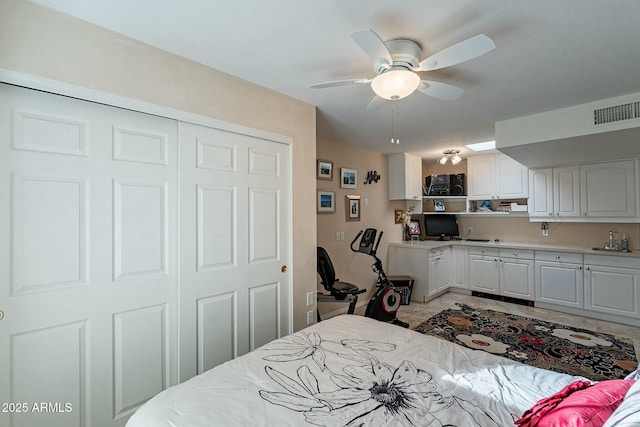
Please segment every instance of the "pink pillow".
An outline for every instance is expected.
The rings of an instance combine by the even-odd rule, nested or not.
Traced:
[[[530,409],[525,412],[521,418],[514,423],[521,427],[556,427],[560,426],[583,427],[601,427],[620,404],[628,390],[635,381],[631,380],[608,380],[593,384],[588,381],[577,381],[570,384],[554,395],[540,400]]]

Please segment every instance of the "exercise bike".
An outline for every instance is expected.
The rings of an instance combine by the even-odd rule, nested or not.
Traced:
[[[369,317],[381,321],[390,323],[406,328],[410,325],[397,319],[396,314],[401,302],[401,295],[396,289],[391,281],[389,281],[382,265],[382,261],[377,257],[376,253],[384,231],[380,231],[377,241],[376,238],[377,230],[373,228],[369,228],[360,231],[351,243],[350,247],[353,252],[359,252],[373,257],[375,261],[371,268],[377,274],[376,287],[376,291],[370,300],[365,311],[365,317]],[[354,245],[362,235],[358,248],[354,248]]]

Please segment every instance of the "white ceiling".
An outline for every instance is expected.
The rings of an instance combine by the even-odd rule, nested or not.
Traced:
[[[640,91],[640,0],[318,0],[314,1],[294,0],[34,0],[42,4],[317,106],[317,130],[319,138],[332,138],[386,153],[403,151],[415,153],[432,160],[447,148],[462,148],[463,158],[470,153],[463,144],[493,139],[495,122],[512,118]],[[368,84],[312,90],[308,85],[326,81],[374,76],[370,60],[349,36],[352,31],[370,27],[384,40],[401,37],[417,39],[423,46],[423,58],[465,39],[483,33],[495,40],[496,49],[483,56],[455,66],[422,74],[423,78],[444,82],[464,88],[466,93],[457,101],[442,101],[417,92],[399,102],[400,145],[391,145],[391,105],[376,111],[365,110],[374,93]]]

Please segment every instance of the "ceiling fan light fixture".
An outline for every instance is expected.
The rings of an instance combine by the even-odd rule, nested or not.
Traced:
[[[442,165],[446,164],[448,157],[447,155],[442,155],[444,156],[439,159],[439,163]]]
[[[377,96],[389,100],[398,100],[407,97],[417,89],[421,81],[419,75],[411,71],[403,69],[393,69],[380,74],[372,80],[371,86]]]
[[[462,159],[457,153],[452,157],[451,156],[451,161],[453,165],[457,165]]]

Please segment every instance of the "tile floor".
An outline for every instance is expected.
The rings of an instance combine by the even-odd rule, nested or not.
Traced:
[[[414,328],[428,318],[444,310],[451,308],[457,308],[455,303],[461,303],[480,308],[506,312],[522,316],[544,320],[603,333],[628,337],[633,340],[638,360],[640,360],[640,327],[636,327],[550,310],[471,296],[459,293],[449,292],[427,303],[412,302],[408,305],[400,306],[397,317],[401,320],[410,324],[409,328]],[[356,308],[356,314],[364,314],[365,306]]]

